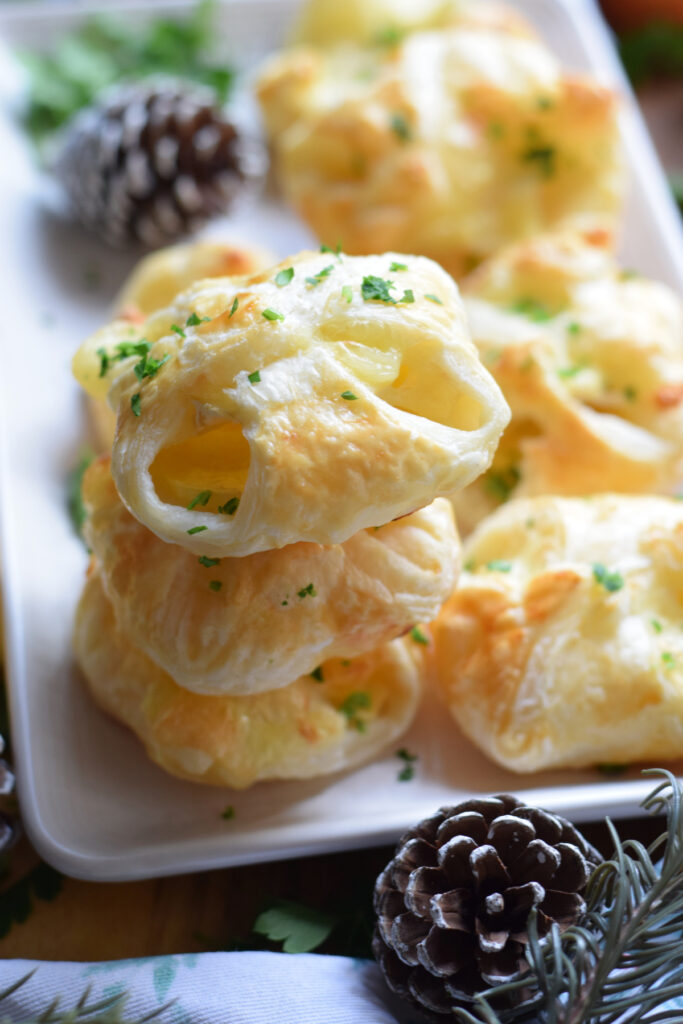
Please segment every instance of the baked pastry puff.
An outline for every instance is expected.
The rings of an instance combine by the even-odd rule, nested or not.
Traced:
[[[115,315],[130,321],[133,326],[142,322],[147,315],[171,303],[175,296],[198,280],[210,277],[252,274],[272,264],[274,258],[267,250],[238,241],[206,239],[162,248],[142,258],[126,281],[114,304]],[[90,401],[89,410],[98,450],[111,451],[117,419],[102,397]]]
[[[657,762],[683,757],[683,505],[673,498],[606,495],[588,499],[549,497],[513,500],[483,522],[465,545],[466,568],[455,591],[432,626],[435,680],[452,714],[466,735],[498,764],[517,772],[608,763]]]
[[[249,696],[203,696],[183,690],[158,666],[130,643],[129,637],[117,626],[112,608],[103,589],[97,569],[90,574],[77,610],[74,639],[75,654],[95,700],[102,708],[131,728],[143,742],[150,758],[171,774],[199,782],[242,788],[264,779],[302,779],[350,768],[373,757],[407,728],[416,710],[419,694],[421,649],[409,639],[397,640],[347,662],[339,659],[324,663],[316,677],[304,676],[276,691]]]
[[[547,230],[587,223],[610,230],[615,226],[623,198],[623,168],[615,94],[587,75],[563,72],[558,62],[540,40],[502,28],[475,24],[409,34],[392,46],[363,47],[347,45],[331,49],[295,48],[269,59],[256,85],[275,159],[275,172],[285,196],[321,240],[355,254],[393,250],[430,256],[458,278],[505,245]]]
[[[91,464],[82,483],[86,511],[85,538],[98,563],[104,588],[125,639],[188,690],[208,694],[252,694],[285,686],[297,677],[313,672],[327,659],[353,657],[394,639],[417,623],[431,620],[453,589],[459,567],[459,544],[450,503],[442,497],[423,509],[384,526],[359,532],[343,544],[329,546],[301,543],[240,558],[215,559],[195,555],[181,547],[165,543],[145,529],[124,507],[117,495],[106,457]]]
[[[545,494],[579,495],[603,491],[628,493],[677,492],[683,479],[683,301],[667,286],[623,271],[610,252],[609,239],[600,233],[568,233],[545,236],[511,247],[483,265],[463,284],[468,320],[482,359],[500,385],[513,414],[488,474],[454,499],[459,522],[465,533],[506,497]]]
[[[75,375],[91,395],[105,395],[118,414],[111,469],[120,497],[136,518],[162,539],[210,557],[240,557],[302,541],[328,545],[342,543],[361,530],[389,522],[469,483],[488,466],[508,417],[507,406],[472,345],[456,285],[442,269],[427,259],[393,254],[356,258],[306,252],[254,277],[203,280],[175,298],[172,305],[151,315],[137,330],[121,319],[88,340],[73,360]]]

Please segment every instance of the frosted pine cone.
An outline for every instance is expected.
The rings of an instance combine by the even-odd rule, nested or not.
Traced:
[[[98,104],[78,113],[65,130],[62,145],[55,162],[55,169],[81,222],[113,245],[134,241],[157,247],[196,229],[209,218],[230,208],[244,187],[262,178],[265,167],[264,149],[254,140],[243,138],[215,105],[212,91],[190,84],[159,81],[148,84],[131,84],[108,91]]]
[[[582,895],[592,870],[603,859],[568,821],[503,794],[492,797],[470,799],[454,807],[444,808],[404,835],[391,862],[376,881],[375,906],[378,920],[372,948],[390,987],[422,1010],[445,1015],[457,1007],[468,1007],[476,993],[510,980],[526,970],[527,916],[536,906],[539,934],[544,937],[556,921],[563,930],[578,920],[586,908]]]
[[[14,775],[6,761],[0,757],[0,854],[12,846],[18,835],[19,828],[17,820],[9,813],[2,809],[2,798],[11,795],[14,789]],[[4,750],[4,740],[0,735],[0,755]]]

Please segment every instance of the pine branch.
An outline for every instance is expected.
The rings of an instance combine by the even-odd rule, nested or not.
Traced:
[[[40,1015],[29,1020],[13,1021],[5,1016],[0,1017],[0,1024],[80,1024],[146,1024],[151,1021],[158,1020],[173,1003],[172,1001],[141,1017],[129,1018],[122,1015],[128,997],[126,993],[120,993],[95,1001],[90,1001],[90,986],[88,986],[76,1003],[69,1010],[60,1010],[61,997],[57,997],[42,1011]],[[4,1002],[28,983],[35,973],[34,969],[7,988],[0,992],[0,1012]]]

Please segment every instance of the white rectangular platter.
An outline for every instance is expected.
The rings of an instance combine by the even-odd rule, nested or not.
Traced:
[[[5,623],[5,649],[21,807],[29,835],[43,857],[70,876],[106,880],[141,878],[369,845],[394,840],[404,828],[440,806],[476,793],[506,790],[577,820],[633,813],[652,785],[635,771],[612,781],[595,772],[559,772],[517,777],[494,766],[461,737],[442,710],[426,704],[403,744],[421,757],[412,783],[397,781],[400,764],[394,754],[354,772],[307,783],[261,784],[243,794],[176,781],[151,764],[132,735],[100,713],[90,702],[77,676],[70,649],[71,622],[88,557],[66,514],[66,479],[84,443],[85,427],[80,396],[70,374],[70,358],[79,341],[106,319],[108,306],[133,262],[130,256],[108,252],[65,219],[51,182],[35,168],[27,141],[10,114],[20,88],[10,48],[44,46],[98,7],[76,4],[26,4],[0,12],[0,35],[7,50],[0,55],[0,224],[3,247],[0,274],[0,502]],[[620,249],[626,264],[683,290],[683,241],[677,212],[602,25],[589,0],[519,0],[518,4],[568,67],[592,70],[625,91],[623,129],[632,185]],[[226,56],[247,69],[283,41],[295,6],[291,0],[229,0],[220,7]],[[264,243],[283,256],[314,243],[301,224],[271,200],[215,229]],[[114,9],[131,22],[156,12],[183,11],[185,3],[124,2]],[[220,815],[228,802],[235,807],[235,819],[226,822]],[[87,285],[95,274],[101,280],[97,291]]]

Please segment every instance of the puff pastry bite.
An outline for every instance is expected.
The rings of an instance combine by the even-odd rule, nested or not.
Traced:
[[[188,692],[134,646],[116,624],[112,608],[105,595],[98,571],[91,572],[77,611],[74,640],[76,655],[95,700],[102,708],[129,726],[142,740],[151,759],[171,774],[200,782],[242,788],[260,780],[306,778],[347,769],[371,758],[405,731],[416,710],[420,683],[420,649],[409,640],[396,640],[348,662],[337,659],[321,666],[322,681],[306,676],[277,691],[249,696],[206,696]]]
[[[541,41],[500,29],[473,25],[410,34],[393,47],[298,48],[273,57],[265,66],[257,87],[284,194],[323,242],[356,254],[394,249],[431,256],[457,277],[506,244],[547,230],[586,222],[612,228],[622,200],[623,178],[615,94],[587,76],[565,73]]]
[[[82,483],[86,513],[85,538],[101,569],[102,582],[124,636],[188,691],[213,694],[248,694],[282,687],[301,675],[312,672],[326,659],[353,657],[397,637],[416,623],[431,620],[453,589],[459,566],[459,545],[449,501],[442,497],[423,509],[380,528],[360,532],[342,545],[324,546],[301,543],[241,558],[215,559],[197,556],[178,546],[166,544],[144,528],[120,503],[109,469],[108,458],[92,463]]]
[[[386,523],[469,483],[488,466],[509,414],[496,384],[482,365],[471,342],[456,285],[442,269],[427,259],[390,254],[361,258],[307,252],[252,278],[203,280],[177,297],[171,306],[152,315],[136,330],[120,319],[87,341],[74,360],[75,374],[91,395],[107,395],[118,416],[111,469],[121,498],[135,516],[162,539],[185,547],[199,555],[239,557],[301,541],[340,544],[362,529]]]
[[[479,0],[345,0],[344,4],[336,0],[308,0],[301,8],[293,36],[295,42],[315,46],[333,46],[343,41],[367,44],[380,41],[386,45],[395,44],[406,32],[452,26],[468,26],[487,27],[522,35],[533,35],[530,26],[515,10],[507,5]]]
[[[631,493],[678,492],[683,474],[683,302],[668,286],[622,271],[609,250],[609,240],[599,233],[549,235],[512,247],[486,263],[463,284],[468,319],[482,360],[495,376],[511,408],[513,415],[488,473],[455,500],[459,523],[465,532],[506,497],[549,493],[575,495],[604,491]]]
[[[609,495],[586,499],[547,497],[513,500],[480,525],[465,546],[466,570],[433,626],[436,681],[456,721],[470,738],[496,762],[514,771],[679,758],[683,751],[683,504],[670,498]]]
[[[133,326],[142,322],[145,316],[169,304],[177,294],[198,280],[208,277],[251,274],[274,263],[274,258],[267,250],[238,241],[206,239],[162,248],[144,257],[136,266],[124,285],[114,304],[115,314],[130,321]],[[90,417],[98,449],[102,451],[111,451],[117,419],[102,397],[89,402]]]

